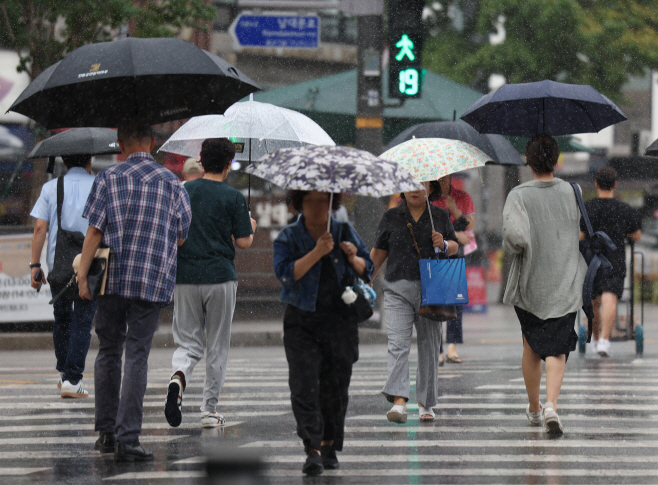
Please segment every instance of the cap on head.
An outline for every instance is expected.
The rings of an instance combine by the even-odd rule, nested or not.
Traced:
[[[188,158],[185,162],[183,166],[182,172],[186,175],[190,175],[201,174],[204,172],[203,167],[198,159],[194,158]]]

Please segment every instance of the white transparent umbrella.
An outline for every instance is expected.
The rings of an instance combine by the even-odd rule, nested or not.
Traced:
[[[203,141],[208,138],[228,138],[236,144],[236,160],[251,162],[259,159],[277,149],[299,147],[307,145],[324,145],[335,146],[334,140],[314,121],[298,112],[270,104],[253,101],[251,94],[249,101],[236,103],[227,109],[224,115],[209,115],[193,117],[171,136],[159,150],[198,158]]]

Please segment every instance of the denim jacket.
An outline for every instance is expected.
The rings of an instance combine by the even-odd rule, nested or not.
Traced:
[[[296,261],[306,255],[315,247],[316,243],[305,228],[302,215],[297,221],[285,227],[279,234],[273,244],[274,252],[274,265],[275,273],[283,286],[280,299],[284,302],[306,311],[315,311],[321,266],[320,260],[297,282],[294,278],[294,266]],[[331,224],[331,232],[334,242],[334,248],[329,254],[340,284],[346,280],[346,276],[355,274],[339,246],[341,242],[347,241],[353,243],[357,248],[357,255],[365,260],[366,264],[365,272],[362,278],[366,281],[370,280],[375,266],[364,243],[351,224],[340,222],[332,217]]]

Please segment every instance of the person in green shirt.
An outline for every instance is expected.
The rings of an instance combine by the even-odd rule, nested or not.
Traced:
[[[236,301],[237,277],[234,261],[236,246],[243,250],[251,247],[257,222],[251,218],[244,195],[224,182],[228,175],[235,152],[235,145],[226,138],[204,140],[199,158],[205,171],[203,178],[187,182],[184,186],[189,195],[192,211],[192,220],[187,240],[178,250],[177,272],[174,299],[173,334],[177,347],[172,359],[173,374],[168,387],[165,405],[165,417],[171,426],[178,427],[182,420],[182,395],[195,366],[204,355],[204,331],[207,345],[206,370],[201,421],[202,427],[216,427],[225,424],[225,418],[217,412],[217,403],[225,378],[230,342],[231,324]]]

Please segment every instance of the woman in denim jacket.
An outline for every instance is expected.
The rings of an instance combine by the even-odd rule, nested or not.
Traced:
[[[274,242],[274,266],[276,275],[283,285],[281,300],[288,304],[284,318],[284,345],[289,368],[289,382],[293,412],[297,423],[297,433],[303,441],[307,458],[302,471],[309,475],[318,475],[325,469],[338,469],[337,451],[342,451],[345,417],[348,401],[348,391],[353,365],[358,359],[358,324],[341,298],[346,286],[351,286],[354,273],[369,282],[374,266],[364,242],[349,223],[342,223],[332,217],[330,232],[326,231],[330,193],[293,191],[291,196],[293,207],[302,214],[297,221],[284,228]],[[333,195],[334,210],[340,203],[340,196]]]

